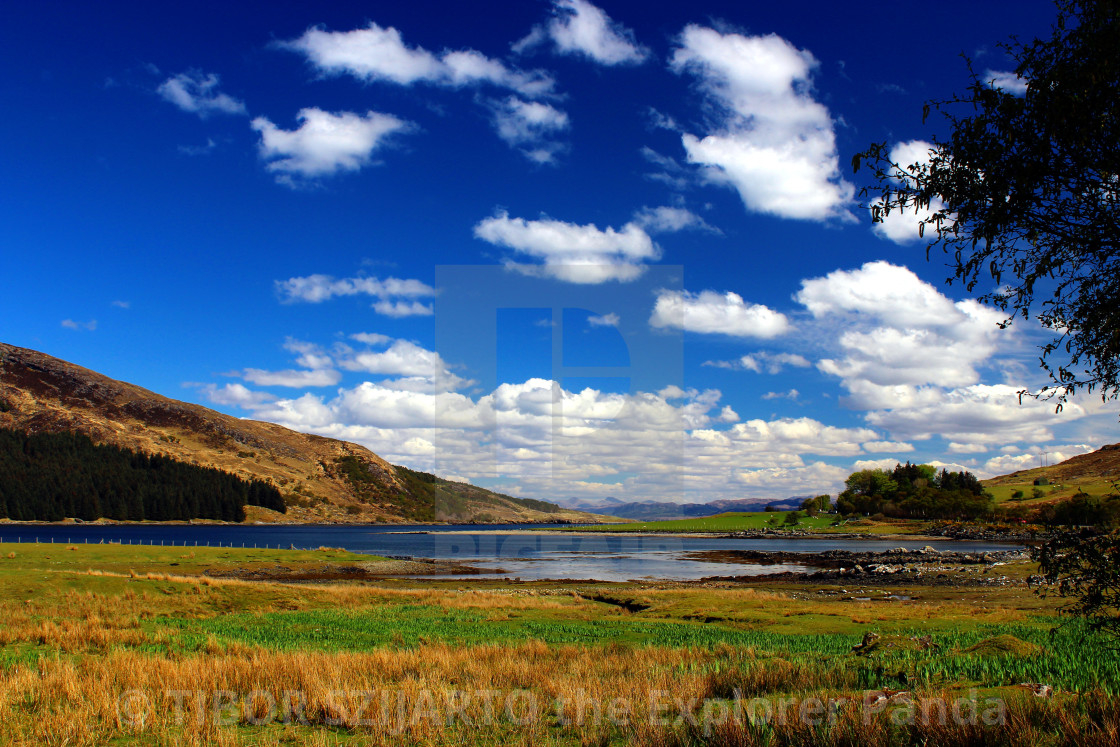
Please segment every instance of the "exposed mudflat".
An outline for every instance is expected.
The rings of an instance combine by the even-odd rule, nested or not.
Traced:
[[[505,572],[492,569],[482,569],[456,562],[421,559],[388,559],[344,564],[326,564],[295,567],[279,565],[262,568],[237,568],[206,571],[206,575],[218,578],[234,578],[253,581],[304,583],[326,583],[382,580],[388,578],[446,575],[475,575],[485,573]]]

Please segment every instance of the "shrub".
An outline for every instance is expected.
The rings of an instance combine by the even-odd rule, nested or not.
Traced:
[[[1114,531],[1108,534],[1088,535],[1071,531],[1063,531],[1052,535],[1044,544],[1031,549],[1031,558],[1038,562],[1044,578],[1049,585],[1056,585],[1058,595],[1074,599],[1062,609],[1063,613],[1084,618],[1092,629],[1120,637],[1120,532]]]

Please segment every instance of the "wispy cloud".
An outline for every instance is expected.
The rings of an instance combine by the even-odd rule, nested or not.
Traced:
[[[590,315],[587,322],[592,326],[597,327],[618,327],[621,320],[618,314],[612,312],[602,315]]]
[[[328,275],[314,274],[309,276],[291,278],[275,282],[276,291],[282,302],[289,303],[295,302],[320,303],[333,298],[364,295],[376,299],[371,307],[380,314],[393,317],[416,316],[427,316],[433,313],[431,305],[420,300],[436,296],[435,289],[418,280],[392,278],[379,279],[375,277],[334,278]]]
[[[156,90],[160,96],[184,111],[193,113],[204,119],[214,114],[241,115],[247,114],[247,109],[243,102],[219,91],[220,77],[216,74],[205,74],[195,69],[167,78]]]
[[[637,43],[631,30],[611,19],[602,9],[584,0],[555,0],[553,4],[553,17],[546,25],[534,27],[528,35],[513,45],[514,52],[524,53],[539,45],[550,41],[558,54],[581,56],[606,66],[640,64],[648,58],[649,50]]]
[[[202,145],[178,145],[177,150],[184,155],[191,156],[196,156],[207,155],[211,153],[217,148],[217,144],[212,138],[208,138],[206,143]]]
[[[718,234],[721,232],[707,223],[702,217],[683,207],[661,206],[656,208],[644,207],[634,215],[634,222],[641,226],[651,233],[669,233],[692,229]]]
[[[701,365],[706,366],[734,370],[746,370],[758,373],[765,371],[770,374],[780,373],[785,367],[790,366],[800,368],[807,368],[812,365],[809,360],[799,354],[785,352],[775,353],[762,351],[741,356],[739,359],[731,361],[721,360],[708,360]]]
[[[490,106],[496,131],[501,139],[524,154],[531,161],[544,164],[555,162],[557,154],[563,150],[565,146],[555,138],[568,129],[570,124],[568,114],[546,103],[522,100],[516,96],[511,96],[504,100],[491,102]]]

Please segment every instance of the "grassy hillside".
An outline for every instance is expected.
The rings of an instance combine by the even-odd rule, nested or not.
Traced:
[[[999,504],[1020,505],[1029,508],[1068,499],[1079,493],[1097,497],[1115,494],[1120,476],[1120,444],[1105,445],[1097,451],[1073,457],[1059,464],[1019,471],[983,481],[985,487]]]

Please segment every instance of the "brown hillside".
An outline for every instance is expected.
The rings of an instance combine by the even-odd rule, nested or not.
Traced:
[[[1051,483],[1086,482],[1108,481],[1120,479],[1120,444],[1104,445],[1096,451],[1076,456],[1055,465],[1024,470],[992,478],[983,482],[987,485],[998,485],[1031,483],[1038,478],[1047,478]]]
[[[540,521],[588,521],[600,518],[534,501],[523,501],[472,486],[450,482],[394,466],[360,445],[297,432],[270,423],[239,419],[197,405],[176,401],[33,350],[0,343],[0,428],[15,428],[33,433],[71,431],[88,434],[93,440],[151,453],[163,453],[180,460],[270,482],[281,490],[289,507],[287,515],[248,506],[251,520],[304,522],[400,522],[434,520],[513,522]]]

